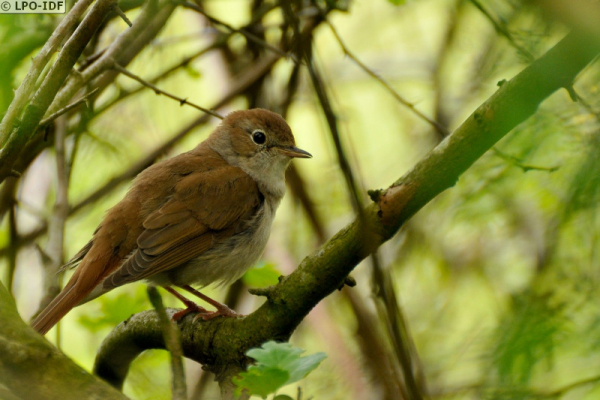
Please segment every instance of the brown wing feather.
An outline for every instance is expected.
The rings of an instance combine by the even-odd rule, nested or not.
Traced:
[[[110,289],[131,282],[147,278],[158,273],[177,267],[199,256],[213,246],[215,242],[235,234],[243,223],[253,216],[262,200],[262,196],[254,180],[238,168],[227,165],[221,168],[193,173],[183,178],[175,187],[175,193],[162,207],[148,216],[143,224],[144,229],[138,237],[137,242],[138,247],[119,268],[104,281],[103,288]],[[223,175],[229,178],[223,181]]]

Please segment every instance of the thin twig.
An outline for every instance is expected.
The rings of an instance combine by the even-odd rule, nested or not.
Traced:
[[[281,5],[284,15],[292,28],[297,42],[297,51],[301,58],[305,60],[312,83],[326,118],[331,136],[333,140],[338,158],[338,162],[344,176],[350,198],[353,208],[362,220],[362,203],[353,173],[341,143],[337,122],[337,118],[334,112],[324,83],[317,71],[312,58],[312,38],[308,36],[308,44],[304,45],[300,32],[298,16],[293,11],[291,5],[287,2],[282,2]]]
[[[211,22],[222,26],[232,32],[236,32],[241,34],[251,41],[256,43],[265,48],[270,50],[283,57],[291,59],[295,62],[300,62],[294,54],[287,53],[276,47],[250,32],[244,28],[235,28],[227,23],[209,15],[201,8],[194,4],[184,1],[174,1],[174,3],[196,11],[201,14]]]
[[[417,400],[423,398],[422,392],[425,379],[420,379],[422,386],[417,383],[413,364],[418,359],[410,349],[415,347],[407,330],[402,311],[397,302],[397,296],[391,283],[391,276],[385,274],[381,266],[376,252],[371,255],[373,267],[373,288],[375,296],[382,300],[375,303],[384,307],[377,307],[382,319],[387,322],[386,326],[395,350],[397,359],[402,367],[408,398]],[[429,123],[442,134],[447,135],[446,130],[434,121],[426,117],[396,93],[386,82],[357,59],[346,47],[332,24],[328,22],[343,50],[356,64],[380,82],[403,104]]]
[[[69,177],[65,151],[66,125],[66,121],[63,119],[57,121],[54,138],[54,142],[56,162],[56,174],[57,178],[56,197],[50,220],[48,226],[48,241],[46,246],[42,253],[46,256],[42,257],[44,267],[42,299],[38,307],[38,311],[46,307],[50,302],[60,291],[61,286],[59,270],[63,263],[64,239],[65,226],[69,213],[68,195]]]
[[[322,221],[306,188],[306,184],[302,176],[293,163],[286,172],[286,181],[291,190],[292,194],[297,198],[304,209],[316,235],[319,243],[324,243],[326,239],[325,229]],[[286,118],[290,106],[299,86],[300,76],[300,64],[295,64],[288,82],[285,98],[282,100],[279,111],[284,118]]]
[[[344,176],[353,207],[356,213],[361,216],[363,208],[357,185],[350,165],[343,149],[337,123],[337,118],[334,113],[327,93],[325,85],[312,62],[307,55],[307,63],[309,72],[315,91],[323,109],[336,150],[340,167]]]
[[[129,27],[131,27],[133,26],[132,22],[131,22],[123,11],[118,5],[119,4],[115,4],[114,9],[114,10]]]
[[[528,62],[532,62],[535,60],[535,56],[528,50],[522,46],[517,43],[505,26],[497,22],[494,18],[482,5],[478,0],[471,0],[471,3],[483,13],[485,17],[489,20],[497,32],[501,35],[505,37],[514,48],[526,58]]]
[[[96,88],[80,98],[74,102],[59,110],[47,117],[40,121],[39,126],[41,127],[49,123],[58,117],[76,108],[80,105],[84,103],[100,89]]]
[[[155,84],[166,78],[181,68],[188,65],[197,58],[211,51],[223,46],[236,31],[230,31],[229,33],[223,33],[216,41],[192,55],[184,58],[175,65],[160,73],[148,81],[153,84]],[[109,103],[99,108],[93,118],[95,118],[119,102],[130,96],[140,92],[145,87],[143,85],[135,89],[129,91],[125,90],[120,91],[118,97]],[[251,25],[262,18],[262,17],[275,6],[267,8],[261,13],[255,15],[248,25]],[[98,59],[103,53],[97,53],[97,56],[90,57],[90,59]],[[278,53],[286,54],[281,49]],[[84,64],[89,64],[87,59]]]
[[[181,107],[186,104],[197,109],[220,119],[224,118],[223,116],[216,112],[200,106],[185,99],[169,93],[159,88],[127,70],[121,66],[115,61],[113,67],[116,70],[132,79],[137,81],[147,87],[152,89],[157,95],[161,95],[161,94],[178,101]]]
[[[497,156],[509,162],[515,166],[523,170],[523,172],[527,172],[531,170],[543,171],[548,172],[554,172],[560,168],[559,166],[549,167],[543,167],[525,164],[523,164],[521,160],[511,155],[505,153],[499,150],[495,147],[492,147],[492,149]]]
[[[375,298],[375,303],[381,318],[387,322],[386,327],[395,351],[397,359],[401,366],[408,396],[409,399],[422,399],[425,388],[425,381],[413,341],[408,330],[403,312],[398,303],[398,297],[392,283],[393,281],[390,273],[382,268],[377,251],[371,255],[372,267],[372,285]]]
[[[160,324],[162,328],[164,341],[167,349],[171,355],[172,387],[172,400],[187,400],[187,393],[185,377],[185,372],[183,362],[183,352],[181,344],[181,339],[179,330],[175,323],[170,319],[166,312],[162,299],[156,287],[152,286],[148,286],[147,290],[148,296],[159,317]]]
[[[540,396],[552,398],[556,398],[560,397],[570,391],[584,385],[594,384],[600,381],[600,376],[594,376],[589,378],[574,382],[563,387],[549,392],[543,392],[539,393]]]
[[[333,33],[344,53],[348,57],[365,72],[383,85],[392,95],[396,100],[406,107],[410,109],[413,113],[426,122],[431,125],[444,137],[449,134],[448,130],[439,123],[428,117],[418,110],[414,104],[405,99],[386,81],[378,74],[367,66],[350,51],[343,41],[335,28],[329,20],[326,21]]]
[[[195,53],[190,56],[184,58],[175,65],[161,72],[151,79],[147,81],[151,83],[155,84],[165,79],[181,68],[188,65],[197,58],[202,56],[207,53],[218,48],[224,44],[231,34],[225,34],[213,43]],[[94,119],[121,101],[144,90],[145,85],[141,85],[132,90],[120,90],[118,97],[95,110]]]

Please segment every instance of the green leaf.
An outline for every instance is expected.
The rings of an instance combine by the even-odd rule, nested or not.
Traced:
[[[251,366],[248,371],[241,374],[241,378],[234,378],[233,381],[237,386],[236,393],[238,397],[243,389],[247,390],[250,394],[259,396],[266,398],[269,394],[274,392],[284,385],[289,378],[289,373],[285,371],[276,368],[258,367]]]
[[[242,278],[244,283],[248,286],[253,287],[265,287],[275,285],[278,283],[278,279],[281,274],[276,268],[274,264],[270,263],[263,263],[247,271]]]
[[[294,400],[293,398],[287,395],[281,394],[283,395],[278,395],[273,398],[273,400]]]
[[[239,394],[243,389],[247,390],[249,394],[256,394],[264,397],[268,394],[276,391],[281,387],[298,381],[306,376],[319,365],[319,363],[327,356],[323,353],[318,353],[308,356],[303,357],[299,356],[305,351],[303,349],[297,348],[288,343],[279,343],[270,341],[263,344],[261,348],[250,349],[246,354],[256,360],[256,365],[250,366],[247,372],[240,374],[240,378],[234,379],[234,383],[238,386],[237,393]]]
[[[397,6],[405,4],[406,0],[388,0],[390,3]]]

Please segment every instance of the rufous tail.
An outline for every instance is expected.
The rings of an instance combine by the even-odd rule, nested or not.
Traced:
[[[76,306],[88,295],[89,291],[83,290],[78,290],[77,286],[77,271],[65,287],[40,313],[30,325],[41,334],[44,335],[61,319],[73,308]]]

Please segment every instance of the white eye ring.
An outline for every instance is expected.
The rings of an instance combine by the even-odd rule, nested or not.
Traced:
[[[266,141],[266,134],[261,130],[256,130],[254,131],[253,131],[251,136],[254,143],[261,145],[265,143]]]

